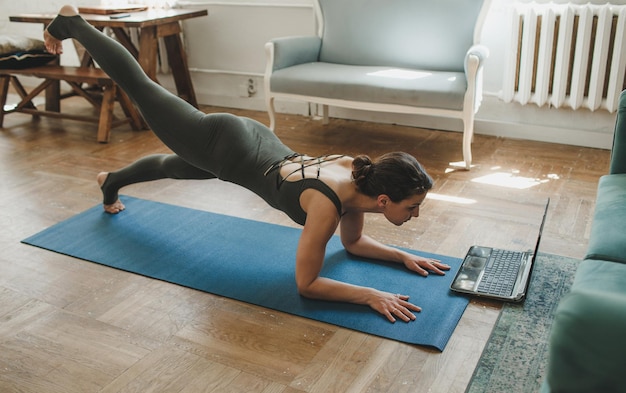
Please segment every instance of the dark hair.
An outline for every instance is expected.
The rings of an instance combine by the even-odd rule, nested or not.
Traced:
[[[433,181],[422,166],[412,155],[402,152],[393,152],[382,155],[373,161],[366,155],[359,155],[354,158],[352,177],[360,192],[366,195],[375,197],[382,194],[387,195],[394,202],[399,202],[413,195],[425,193],[433,187]]]

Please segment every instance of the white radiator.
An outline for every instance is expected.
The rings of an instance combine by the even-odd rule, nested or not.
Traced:
[[[511,19],[512,31],[505,73],[502,99],[506,102],[533,103],[539,106],[568,107],[573,109],[586,108],[592,111],[604,109],[612,113],[617,109],[619,93],[625,88],[626,58],[626,5],[586,5],[543,3],[532,3],[512,5]]]

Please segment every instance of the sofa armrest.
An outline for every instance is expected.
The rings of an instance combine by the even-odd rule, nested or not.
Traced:
[[[487,47],[483,45],[478,44],[470,47],[466,53],[465,60],[465,72],[467,75],[470,71],[468,68],[471,56],[475,56],[478,61],[478,70],[483,65],[485,60],[489,57],[489,51]]]
[[[626,90],[623,90],[619,98],[619,104],[615,127],[613,143],[611,155],[610,169],[609,174],[626,173]]]
[[[464,63],[464,71],[466,76],[467,86],[464,107],[468,108],[472,106],[471,113],[476,113],[481,105],[482,99],[482,69],[485,61],[489,55],[489,51],[487,47],[479,44],[470,47],[466,53]]]
[[[322,42],[320,37],[314,36],[300,36],[296,37],[288,37],[273,39],[266,44],[266,50],[268,65],[271,66],[271,71],[275,71],[281,69],[300,64],[318,61],[320,51]]]
[[[559,303],[551,334],[547,380],[547,384],[552,392],[611,392],[622,391],[626,383],[626,341],[623,336],[626,331],[626,295],[622,293],[614,293],[586,290],[574,290]]]

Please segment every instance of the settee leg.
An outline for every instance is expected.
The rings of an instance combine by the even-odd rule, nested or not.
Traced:
[[[464,121],[463,144],[463,157],[466,171],[471,169],[472,157],[471,145],[473,140],[473,119],[469,121]]]
[[[323,123],[324,125],[328,125],[329,123],[329,106],[327,105],[322,105],[323,119]]]
[[[275,118],[274,97],[268,96],[266,96],[266,104],[270,122],[269,126],[270,130],[274,131],[276,122]]]

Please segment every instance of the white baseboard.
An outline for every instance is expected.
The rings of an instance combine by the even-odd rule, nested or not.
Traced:
[[[538,108],[532,105],[507,104],[492,96],[486,96],[475,120],[475,133],[485,135],[516,139],[520,139],[604,149],[610,149],[612,145],[615,115],[604,111],[591,112],[587,110],[572,111],[565,109]],[[262,90],[249,97],[240,97],[238,86],[249,76],[235,75],[212,75],[210,84],[203,84],[213,88],[205,89],[194,80],[198,102],[205,105],[261,111],[267,111]],[[341,108],[330,108],[330,117],[358,120],[423,128],[461,132],[463,123],[458,119],[352,110]],[[315,109],[303,102],[277,101],[275,105],[277,112],[308,116]],[[173,82],[160,77],[161,83],[172,90]],[[248,77],[257,78],[257,86],[262,86],[262,79],[256,74]],[[208,78],[204,75],[201,79]]]

